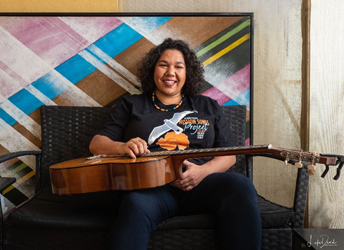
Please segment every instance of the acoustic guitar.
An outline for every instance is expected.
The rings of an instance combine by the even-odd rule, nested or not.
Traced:
[[[127,156],[109,155],[100,155],[75,159],[63,162],[50,166],[50,173],[53,193],[61,195],[64,194],[74,194],[113,190],[130,190],[157,187],[171,182],[182,177],[182,162],[188,158],[199,158],[213,156],[236,155],[266,155],[271,157],[285,160],[285,163],[291,162],[298,167],[302,167],[302,161],[312,163],[308,165],[308,170],[312,175],[315,170],[315,164],[319,163],[327,165],[336,165],[336,157],[325,157],[315,153],[306,152],[273,147],[270,145],[243,146],[187,150],[154,152],[140,156],[134,159]]]

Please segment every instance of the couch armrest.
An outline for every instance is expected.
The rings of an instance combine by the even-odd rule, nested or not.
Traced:
[[[15,183],[16,179],[17,178],[11,177],[0,177],[0,193],[1,193],[7,188],[14,183]]]
[[[0,163],[4,162],[8,160],[16,158],[21,156],[30,155],[34,155],[38,156],[42,153],[39,151],[17,151],[19,152],[14,152],[3,155],[0,156]]]

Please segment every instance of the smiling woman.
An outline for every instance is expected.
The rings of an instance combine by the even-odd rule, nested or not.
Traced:
[[[225,117],[217,101],[198,94],[204,84],[202,63],[197,59],[194,51],[183,41],[167,38],[159,45],[150,50],[142,60],[139,70],[139,76],[144,94],[122,97],[120,101],[113,109],[109,120],[93,139],[90,144],[90,151],[94,154],[127,155],[133,158],[152,151],[165,150],[186,150],[191,149],[235,146],[234,134],[228,133],[230,129]],[[217,231],[220,249],[252,250],[261,248],[261,221],[256,197],[257,193],[251,180],[245,176],[236,173],[226,172],[236,161],[236,156],[216,156],[207,158],[189,159],[174,163],[174,167],[185,170],[170,184],[147,189],[124,192],[120,205],[120,211],[114,222],[108,240],[108,249],[138,249],[146,250],[148,245],[151,232],[155,230],[158,223],[173,216],[186,213],[190,214],[209,213],[216,215]],[[198,120],[201,124],[197,125]]]

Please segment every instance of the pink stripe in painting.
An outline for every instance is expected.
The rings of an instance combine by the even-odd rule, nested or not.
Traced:
[[[10,20],[12,21],[7,21],[3,27],[18,40],[47,63],[50,67],[55,67],[68,59],[80,51],[83,47],[87,46],[87,40],[85,39],[56,17],[17,17]]]
[[[228,78],[223,82],[215,86],[219,89],[232,98],[232,99],[250,88],[250,65],[248,65],[243,68]]]
[[[91,43],[93,43],[119,26],[124,23],[116,17],[108,17],[104,16],[100,17],[93,16],[95,17],[60,17],[61,21],[62,20],[74,30],[76,31],[85,38]]]
[[[218,89],[215,87],[213,87],[202,93],[202,95],[207,96],[213,99],[218,101],[219,105],[222,105],[230,100],[230,98]]]
[[[122,23],[119,19],[112,17],[103,18],[101,17],[60,17],[10,17],[7,19],[0,19],[0,25],[2,26],[19,41],[42,59],[50,66],[54,68],[78,53],[113,29],[117,27]],[[92,32],[96,30],[98,32]]]
[[[231,76],[229,77],[223,82],[209,89],[202,94],[203,95],[210,97],[218,101],[219,105],[221,105],[225,103],[239,95],[243,92],[250,88],[250,65],[247,65],[247,66],[237,72]]]

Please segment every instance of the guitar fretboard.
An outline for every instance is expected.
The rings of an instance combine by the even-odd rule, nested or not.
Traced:
[[[214,153],[221,152],[242,151],[247,151],[261,149],[269,149],[272,147],[271,144],[265,144],[267,145],[263,145],[243,146],[223,147],[215,148],[195,149],[182,150],[166,151],[157,151],[142,155],[142,157],[163,156],[175,155],[192,154],[201,154]]]

